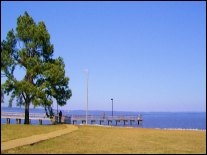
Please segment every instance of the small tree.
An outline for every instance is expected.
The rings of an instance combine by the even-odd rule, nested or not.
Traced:
[[[47,30],[45,25],[42,21],[36,24],[26,11],[23,16],[18,17],[17,21],[16,34],[13,29],[8,32],[6,39],[1,42],[1,72],[5,73],[6,79],[5,83],[1,85],[3,90],[7,95],[11,94],[10,104],[16,96],[17,100],[17,103],[21,105],[25,105],[25,119],[24,124],[29,124],[29,107],[31,103],[35,106],[42,106],[51,113],[51,107],[54,98],[57,102],[57,104],[61,106],[65,105],[67,100],[72,96],[72,93],[68,86],[69,78],[65,76],[64,63],[62,58],[53,59],[52,57],[54,50],[53,46],[50,42],[50,36]],[[14,75],[14,71],[17,66],[25,70],[25,74],[22,80],[17,80]]]

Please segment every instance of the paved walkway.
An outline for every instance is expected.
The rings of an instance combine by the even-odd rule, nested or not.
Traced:
[[[69,125],[68,124],[66,129],[62,129],[58,130],[45,134],[34,135],[29,137],[22,138],[8,141],[6,142],[2,142],[1,145],[1,151],[7,150],[10,149],[21,146],[32,144],[42,141],[52,138],[66,134],[74,131],[78,129],[78,127]]]

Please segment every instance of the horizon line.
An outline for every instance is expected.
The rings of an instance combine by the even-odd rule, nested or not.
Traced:
[[[160,111],[129,111],[131,110],[127,111],[119,110],[115,110],[112,112],[139,112],[137,113],[143,112],[147,112],[151,113],[156,112],[163,113],[161,112],[166,113],[176,113],[174,112],[179,113],[188,113],[186,112],[191,113],[199,112],[206,113],[206,111],[162,111],[164,110]],[[68,110],[59,108],[59,110],[70,111],[86,111],[86,110],[80,109],[74,109]],[[89,111],[97,111],[102,112],[100,111],[105,112],[111,112],[111,110],[88,110]],[[14,106],[16,107],[1,106],[1,108],[20,108],[20,107]],[[37,107],[35,108],[31,108],[34,109],[40,109],[44,110],[44,108],[42,107]],[[25,109],[25,107],[21,107],[22,108],[20,109]],[[53,109],[56,110],[58,109]]]

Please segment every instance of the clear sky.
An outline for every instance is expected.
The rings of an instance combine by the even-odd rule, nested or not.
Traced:
[[[51,36],[51,43],[54,44],[54,57],[62,56],[65,63],[66,75],[70,77],[70,81],[69,85],[72,90],[72,97],[62,109],[69,110],[84,110],[86,107],[86,77],[84,73],[84,69],[89,69],[89,110],[111,110],[111,98],[114,98],[114,111],[158,112],[193,111],[206,111],[206,2],[26,2],[1,2],[1,40],[5,39],[8,31],[13,28],[16,28],[17,17],[21,15],[26,11],[32,16],[35,22],[44,21]],[[24,73],[19,69],[17,77],[21,79]]]

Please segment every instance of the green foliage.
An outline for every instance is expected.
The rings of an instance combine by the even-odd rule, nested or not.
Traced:
[[[11,98],[9,104],[10,106],[15,96],[18,105],[25,105],[26,108],[31,103],[35,106],[41,106],[46,107],[47,110],[51,111],[51,107],[54,98],[60,106],[65,105],[67,101],[72,95],[72,93],[68,86],[69,78],[65,76],[65,71],[64,69],[65,65],[62,58],[60,57],[56,59],[52,58],[54,50],[53,46],[50,42],[50,36],[47,30],[45,25],[42,21],[36,24],[26,11],[23,16],[18,17],[17,21],[16,34],[13,29],[8,32],[6,39],[1,42],[1,72],[3,72],[7,78],[5,83],[2,86],[3,91],[6,95],[11,94]],[[23,80],[17,80],[14,76],[14,71],[17,66],[26,71]]]
[[[5,102],[4,101],[4,95],[2,89],[1,90],[1,103]]]

